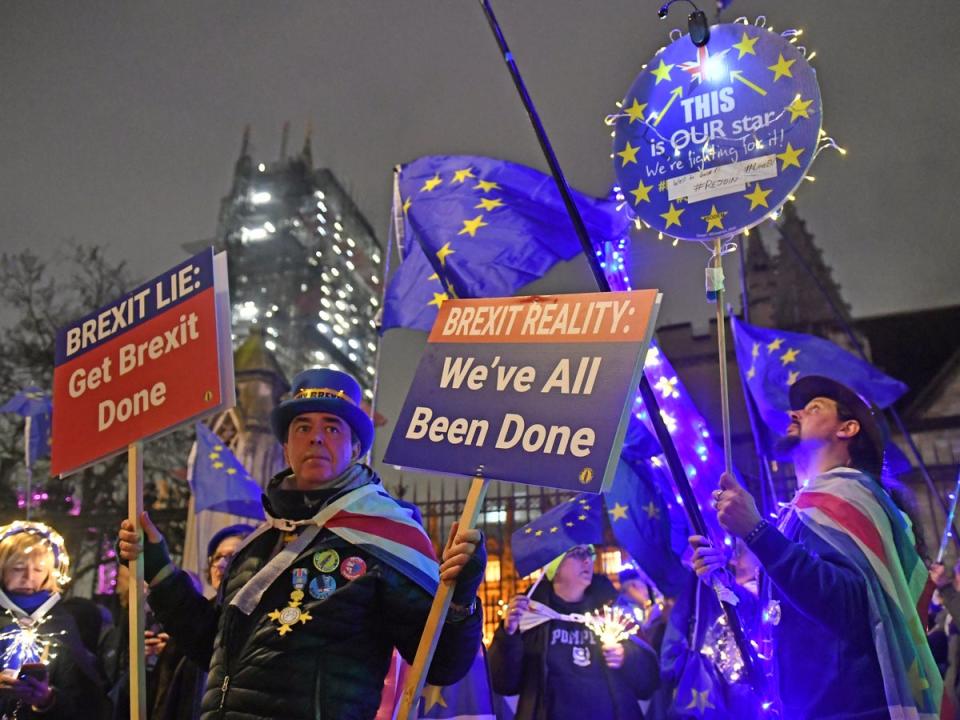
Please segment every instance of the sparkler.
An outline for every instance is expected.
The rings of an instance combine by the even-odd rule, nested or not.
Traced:
[[[608,606],[603,606],[602,611],[594,611],[584,615],[584,624],[599,637],[602,645],[606,647],[618,644],[638,632],[639,626],[633,617],[618,606]]]

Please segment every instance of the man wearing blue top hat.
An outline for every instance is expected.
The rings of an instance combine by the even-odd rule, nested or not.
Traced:
[[[312,718],[374,718],[380,703],[381,690],[393,649],[412,662],[439,579],[456,582],[450,613],[441,633],[427,683],[448,685],[466,675],[481,643],[482,617],[476,592],[483,577],[485,554],[479,530],[452,530],[439,567],[429,539],[410,511],[387,494],[375,472],[361,461],[373,442],[373,423],[361,407],[361,389],[352,376],[329,368],[302,371],[293,381],[292,398],[275,407],[270,420],[289,467],[270,481],[263,499],[267,520],[245,539],[231,560],[214,603],[205,602],[184,574],[170,563],[162,537],[144,513],[145,544],[126,520],[120,530],[120,556],[127,561],[144,552],[145,576],[151,584],[151,603],[167,631],[182,638],[187,652],[210,666],[201,717]]]

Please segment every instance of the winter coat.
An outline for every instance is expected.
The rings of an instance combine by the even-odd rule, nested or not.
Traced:
[[[357,720],[373,718],[379,706],[382,686],[394,646],[411,664],[433,599],[418,585],[386,563],[324,529],[267,590],[249,617],[229,602],[283,545],[283,533],[274,528],[253,539],[233,557],[216,601],[208,601],[196,591],[186,574],[178,571],[151,589],[151,602],[164,628],[176,639],[186,654],[210,669],[201,707],[203,720],[265,720],[269,718],[288,720]],[[480,644],[482,612],[478,610],[463,621],[445,623],[426,682],[437,685],[453,684],[467,673]],[[293,570],[308,573],[299,621],[284,631],[276,614],[291,601]],[[272,481],[267,497],[273,500],[280,476]],[[279,516],[268,500],[267,506],[272,515]],[[336,498],[328,496],[321,506]]]
[[[889,716],[881,671],[870,625],[866,580],[852,559],[837,550],[802,523],[796,523],[790,538],[771,525],[748,544],[771,582],[771,598],[779,604],[780,619],[773,627],[774,654],[784,715],[792,720],[887,720]]]
[[[545,689],[551,681],[547,666],[548,641],[551,627],[555,621],[550,621],[522,633],[507,634],[502,624],[496,631],[488,656],[492,687],[495,692],[502,695],[519,695],[515,720],[548,720],[545,699]],[[596,692],[609,693],[614,708],[615,719],[597,718],[595,720],[637,720],[643,718],[638,701],[650,697],[659,685],[659,675],[656,654],[645,642],[629,640],[623,643],[626,653],[623,666],[615,670],[603,665],[603,672],[607,680],[606,687],[597,687]],[[610,581],[604,576],[595,576],[585,593],[586,605],[595,610],[614,602],[617,595]],[[533,592],[532,599],[555,608],[556,598],[551,583],[545,581]],[[584,717],[590,717],[591,697],[583,697]]]

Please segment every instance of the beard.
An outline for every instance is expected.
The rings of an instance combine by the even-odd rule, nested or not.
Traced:
[[[775,458],[780,461],[790,461],[794,450],[800,445],[801,439],[799,435],[785,435],[781,436],[774,442],[773,449]]]

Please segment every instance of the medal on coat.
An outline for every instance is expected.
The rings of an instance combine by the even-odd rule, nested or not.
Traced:
[[[303,568],[293,568],[292,573],[292,582],[294,589],[290,594],[290,598],[287,607],[272,611],[267,615],[270,620],[278,622],[278,633],[282,636],[291,631],[297,623],[304,624],[313,618],[308,612],[301,610],[300,606],[304,597],[303,589],[307,582],[307,570]]]

